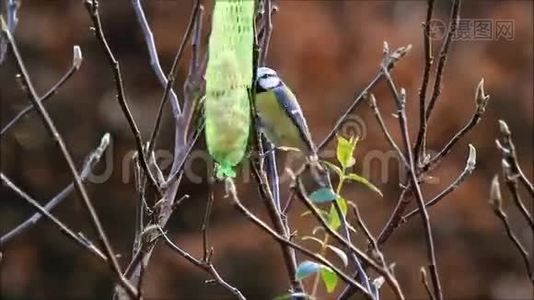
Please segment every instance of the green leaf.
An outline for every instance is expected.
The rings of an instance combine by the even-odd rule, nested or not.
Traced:
[[[348,208],[347,205],[347,200],[342,197],[338,197],[337,200],[338,205],[339,203],[340,208],[344,215],[348,214],[347,213]]]
[[[341,221],[334,206],[335,205],[331,205],[327,220],[328,220],[328,224],[332,230],[337,231],[337,230],[341,225]]]
[[[305,261],[301,263],[300,263],[298,267],[297,266],[296,278],[297,280],[301,280],[320,271],[322,267],[322,265],[311,261]]]
[[[329,226],[334,230],[337,230],[341,225],[341,221],[335,208],[334,204],[332,204],[327,218]],[[336,201],[337,201],[343,214],[346,215],[347,211],[347,201],[342,197],[338,197]]]
[[[338,136],[338,142],[336,152],[337,159],[340,164],[344,170],[345,169],[348,168],[355,164],[355,160],[353,157],[353,153],[355,145],[348,140],[340,136]]]
[[[340,177],[344,176],[343,175],[343,171],[336,165],[328,161],[322,161],[325,165],[333,171]]]
[[[334,192],[332,188],[328,187],[322,187],[324,188],[320,188],[309,195],[310,200],[315,203],[324,203],[333,201],[337,198],[337,194]]]
[[[324,266],[321,267],[320,272],[321,278],[326,287],[328,293],[330,293],[334,291],[336,287],[338,278],[336,273],[328,267]]]
[[[370,189],[378,194],[379,194],[380,197],[383,197],[383,195],[381,191],[375,186],[365,178],[359,175],[352,173],[347,175],[346,174],[345,178],[362,184],[366,186]]]
[[[328,250],[329,249],[337,255],[342,261],[345,267],[349,266],[348,265],[348,257],[346,253],[342,250],[339,248],[332,245],[327,245]]]

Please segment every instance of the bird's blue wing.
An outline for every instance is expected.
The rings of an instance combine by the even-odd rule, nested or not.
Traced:
[[[316,153],[316,148],[311,138],[311,135],[307,124],[299,104],[295,96],[289,88],[284,84],[282,84],[277,87],[272,89],[281,105],[293,122],[297,126],[302,137],[308,146],[311,153],[314,154]]]

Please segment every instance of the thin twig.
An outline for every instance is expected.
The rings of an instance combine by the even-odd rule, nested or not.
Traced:
[[[119,63],[114,56],[103,32],[102,26],[98,9],[98,0],[83,0],[87,11],[94,26],[92,29],[94,32],[97,39],[104,50],[106,58],[112,70],[115,83],[115,87],[117,92],[116,98],[128,122],[131,131],[135,139],[141,166],[147,177],[151,185],[155,190],[159,196],[163,195],[158,183],[150,171],[145,153],[143,150],[143,141],[136,123],[132,115],[126,100]]]
[[[407,162],[406,158],[398,146],[393,139],[387,128],[377,105],[375,96],[371,93],[369,97],[370,105],[382,131],[391,147],[396,151],[399,158],[407,169],[409,168],[408,162]]]
[[[436,71],[436,75],[434,83],[432,95],[429,101],[428,106],[425,112],[425,118],[428,120],[432,112],[436,102],[441,93],[441,83],[445,67],[445,65],[450,47],[452,39],[456,33],[458,27],[460,10],[461,0],[454,0],[451,11],[449,22],[449,27],[444,41],[440,50],[438,63]]]
[[[277,168],[275,148],[272,144],[265,139],[263,139],[266,158],[265,162],[266,164],[266,170],[273,195],[273,200],[275,204],[277,210],[280,215],[281,213],[281,207],[280,192],[278,168]]]
[[[203,253],[204,251],[203,260],[205,262],[209,261],[210,255],[210,251],[208,243],[208,235],[209,225],[212,208],[214,201],[213,187],[211,186],[210,185],[210,189],[203,220],[201,228],[203,239]]]
[[[512,196],[514,203],[526,221],[529,225],[533,235],[534,233],[534,221],[531,215],[521,199],[518,188],[518,182],[517,177],[512,174],[511,168],[507,161],[503,159],[502,164],[503,174],[505,182]]]
[[[431,67],[433,62],[431,36],[431,24],[434,4],[435,0],[427,0],[427,10],[425,22],[423,24],[423,32],[424,54],[425,63],[421,82],[421,86],[419,90],[419,131],[414,148],[414,160],[418,162],[420,156],[425,157],[426,139],[423,137],[426,137],[427,124],[426,113],[426,96],[428,84],[429,83]]]
[[[181,116],[176,125],[181,130],[175,130],[175,135],[174,152],[175,158],[171,167],[169,174],[176,172],[180,167],[178,163],[186,157],[182,155],[190,138],[190,128],[195,120],[195,117],[202,114],[201,105],[198,105],[205,93],[205,83],[204,76],[207,64],[208,57],[207,48],[205,51],[202,63],[200,63],[200,50],[201,52],[200,42],[204,9],[199,0],[196,0],[195,10],[194,35],[191,41],[191,59],[189,65],[189,70],[185,82],[183,83],[184,99],[184,108]],[[199,132],[203,129],[193,128],[192,135],[195,131]],[[198,127],[204,127],[203,122],[199,122]],[[178,56],[174,57],[176,61]]]
[[[37,201],[32,198],[18,187],[8,178],[2,173],[0,173],[1,180],[11,189],[19,196],[23,199],[36,210],[38,211],[40,215],[44,215],[46,219],[55,225],[68,238],[74,241],[84,249],[88,250],[92,254],[101,259],[102,261],[107,262],[106,256],[93,244],[87,239],[83,238],[78,234],[75,233],[64,224],[60,220],[55,217],[44,207],[40,205]]]
[[[41,97],[40,97],[39,101],[43,103],[57,93],[64,83],[68,81],[74,73],[80,69],[82,58],[80,48],[77,46],[75,46],[72,64],[68,71],[58,80],[58,82]],[[34,108],[34,106],[30,104],[22,110],[11,120],[2,128],[0,132],[0,136],[1,136],[10,129],[13,125]]]
[[[198,0],[194,6],[191,14],[189,20],[186,30],[181,40],[179,48],[173,60],[171,68],[167,77],[165,86],[164,93],[159,103],[158,111],[150,138],[149,139],[149,147],[148,151],[151,152],[154,148],[156,143],[156,139],[160,129],[164,106],[167,101],[168,97],[173,93],[172,87],[175,79],[177,67],[183,55],[185,47],[193,29],[194,22],[198,17],[200,9],[200,5]],[[178,124],[181,113],[180,112],[179,103],[176,103],[178,109],[175,108],[175,104],[173,104],[173,109],[175,114],[180,113],[179,115],[174,115],[174,116]],[[175,130],[179,130],[178,128]]]
[[[457,142],[477,124],[479,123],[488,103],[490,96],[485,93],[484,86],[484,79],[482,79],[477,86],[475,96],[475,102],[476,106],[472,116],[465,126],[450,139],[440,152],[430,159],[430,161],[424,163],[420,171],[422,173],[426,172],[436,165],[450,152]]]
[[[204,123],[203,122],[199,128],[198,128],[197,132],[184,152],[183,157],[179,163],[176,165],[178,165],[177,169],[174,173],[170,174],[167,180],[163,185],[164,188],[168,188],[173,182],[177,180],[181,173],[189,155],[196,144],[197,141],[203,131],[204,127]]]
[[[236,288],[227,283],[218,273],[211,262],[212,261],[205,261],[197,259],[190,254],[179,247],[174,243],[170,239],[164,231],[160,228],[161,235],[164,239],[167,246],[181,256],[200,269],[211,275],[218,284],[236,296],[236,298],[244,300],[246,299],[240,291]]]
[[[499,120],[499,126],[501,134],[501,141],[497,141],[497,148],[501,151],[503,158],[507,161],[511,168],[511,171],[514,177],[518,177],[533,198],[534,198],[534,188],[532,183],[528,179],[525,175],[520,167],[516,151],[515,146],[512,139],[512,134],[508,126],[504,120]]]
[[[150,65],[152,69],[159,81],[162,87],[166,88],[168,82],[163,71],[159,60],[158,53],[155,43],[153,34],[149,25],[143,9],[141,4],[141,0],[132,0],[132,5],[134,9],[137,19],[139,26],[141,27],[149,55],[150,59]],[[180,113],[180,104],[177,97],[176,93],[171,89],[169,95],[173,110],[173,115],[176,119]]]
[[[420,275],[421,281],[424,287],[428,297],[431,300],[435,300],[435,298],[434,294],[433,294],[427,278],[426,269],[423,267],[421,267],[420,271]]]
[[[426,207],[430,207],[436,204],[445,197],[452,192],[458,188],[462,183],[474,170],[476,166],[476,149],[469,143],[469,154],[467,160],[466,165],[464,169],[458,177],[446,188],[432,199],[425,204]],[[419,212],[418,208],[408,213],[402,217],[402,223],[406,222],[409,219],[414,216]]]
[[[93,168],[99,162],[102,155],[109,145],[110,139],[109,135],[107,132],[102,138],[100,144],[93,152],[89,154],[85,161],[84,165],[80,174],[80,178],[83,182],[90,175]],[[37,212],[28,219],[7,233],[0,237],[0,247],[24,232],[39,221],[43,215],[39,212]],[[45,204],[44,208],[48,213],[53,209],[71,194],[74,189],[74,183],[71,183],[58,194]]]
[[[441,151],[429,160],[419,165],[420,168],[417,170],[420,176],[427,172],[436,166],[441,162],[457,143],[468,132],[478,123],[485,110],[489,100],[489,95],[486,94],[484,90],[484,80],[482,79],[479,83],[476,89],[475,100],[475,110],[469,122],[448,142]],[[399,227],[400,223],[403,222],[403,215],[409,204],[411,198],[405,195],[406,189],[410,187],[409,181],[403,192],[400,196],[395,209],[384,228],[379,236],[378,241],[379,245],[381,245],[388,239],[395,229]],[[443,197],[449,192],[453,190],[446,190],[442,192]]]
[[[508,237],[517,249],[522,257],[527,273],[531,282],[534,287],[534,277],[532,271],[532,267],[530,263],[529,256],[525,248],[521,243],[512,230],[507,216],[502,207],[502,203],[503,201],[499,182],[498,175],[495,175],[492,181],[490,191],[490,199],[489,201],[494,213],[501,221],[506,230],[506,233]]]
[[[333,138],[344,123],[345,121],[362,102],[366,98],[369,93],[384,76],[383,70],[379,70],[378,74],[375,77],[353,101],[342,116],[337,120],[335,124],[331,130],[318,146],[318,151],[324,150],[324,148]],[[388,58],[386,65],[386,69],[391,70],[398,61],[410,51],[412,45],[405,47],[401,47],[394,51]]]
[[[298,251],[304,255],[327,266],[333,270],[343,281],[361,291],[367,299],[371,299],[371,295],[366,291],[364,287],[347,275],[326,259],[280,235],[274,230],[267,225],[244,206],[239,199],[236,193],[235,186],[231,179],[227,179],[226,184],[227,191],[231,195],[231,200],[235,207],[248,219],[278,242],[286,245]]]
[[[347,202],[353,209],[356,219],[358,225],[363,231],[369,243],[371,251],[369,251],[372,257],[377,259],[382,265],[384,269],[386,269],[390,272],[393,277],[394,275],[392,269],[387,266],[383,253],[379,250],[378,244],[375,237],[371,233],[360,214],[358,207],[355,203],[351,202]],[[340,294],[337,299],[340,300],[346,300],[351,298],[354,292],[348,285]],[[353,277],[355,277],[359,274],[356,271]],[[378,294],[378,290],[376,290],[377,296]]]
[[[272,21],[272,15],[273,11],[272,0],[263,0],[264,16],[264,37],[262,45],[261,45],[259,62],[258,65],[263,67],[265,64],[269,47],[273,28]]]
[[[376,239],[371,233],[364,221],[360,213],[357,205],[356,204],[352,205],[352,202],[349,202],[349,204],[353,209],[353,211],[355,215],[358,226],[362,229],[369,243],[381,258],[382,261],[385,266],[383,255],[380,250],[377,243]]]
[[[30,100],[36,108],[47,130],[59,147],[71,174],[74,178],[75,186],[83,201],[85,207],[89,214],[93,228],[97,233],[105,251],[110,267],[116,274],[120,283],[126,290],[131,297],[135,297],[137,293],[136,289],[132,285],[127,282],[123,276],[113,250],[109,242],[92,203],[84,186],[70,154],[52,119],[43,105],[40,101],[26,69],[21,56],[14,40],[6,25],[2,16],[0,16],[1,30],[8,39],[15,58],[18,70],[22,75],[22,80],[26,88]]]
[[[402,220],[402,215],[406,210],[411,201],[412,191],[405,187],[402,190],[397,201],[397,204],[391,215],[378,236],[377,241],[379,246],[383,245],[389,238],[394,231],[400,224]]]
[[[359,282],[364,286],[369,293],[373,295],[372,299],[377,299],[374,296],[374,292],[371,288],[371,286],[369,282],[369,278],[362,265],[358,257],[354,252],[350,251],[352,255],[351,256],[355,263],[356,269],[358,273],[359,278]],[[341,227],[343,231],[344,237],[348,243],[352,244],[351,237],[346,218],[337,200],[336,199],[333,203],[335,209],[339,219]]]
[[[20,6],[20,0],[5,0],[5,6],[7,21],[7,28],[13,35],[15,30],[18,23],[18,17],[17,13]],[[7,41],[0,35],[0,64],[2,64],[5,59],[5,55],[7,50]]]
[[[409,173],[413,192],[415,196],[419,208],[425,234],[427,253],[427,257],[435,296],[437,300],[441,300],[443,299],[436,261],[435,251],[430,221],[420,186],[417,177],[415,164],[410,141],[405,107],[406,95],[403,88],[400,93],[398,93],[392,78],[385,66],[382,67],[386,77],[388,85],[395,99],[397,105],[398,111],[397,113],[401,130],[405,152],[408,158],[409,166],[410,164]]]
[[[204,122],[200,123],[198,128],[193,131],[193,136],[189,138],[188,133],[190,124],[193,120],[192,116],[195,111],[195,107],[192,103],[201,98],[203,92],[202,83],[202,76],[205,68],[205,64],[199,65],[193,58],[190,62],[190,72],[184,84],[190,87],[184,91],[184,105],[181,116],[176,124],[175,130],[174,155],[172,166],[167,179],[163,186],[166,194],[157,202],[161,205],[153,214],[151,222],[152,225],[156,224],[161,227],[165,226],[173,212],[175,207],[175,199],[182,176],[184,166],[191,151],[203,130]],[[128,278],[135,282],[139,280],[140,272],[140,268],[139,264],[148,264],[154,249],[155,244],[146,245],[145,257],[142,261],[132,258],[129,269]],[[195,8],[196,15],[195,22],[196,34],[200,36],[202,12],[202,7],[197,0]],[[182,50],[179,50],[172,64],[176,67],[170,69],[175,70]],[[192,47],[193,54],[192,58],[199,57],[194,52],[198,51],[199,47]],[[169,84],[172,84],[173,79],[169,78]],[[197,42],[194,37],[192,43]]]
[[[269,186],[269,182],[265,173],[261,166],[261,161],[259,168],[252,161],[253,173],[254,177],[256,180],[260,194],[267,209],[267,211],[275,229],[278,234],[286,239],[290,240],[290,232],[288,232],[284,222],[280,214],[275,205],[273,195]],[[282,242],[279,242],[290,281],[291,286],[294,293],[299,293],[303,291],[303,288],[301,284],[296,278],[296,260],[294,250],[288,245]]]

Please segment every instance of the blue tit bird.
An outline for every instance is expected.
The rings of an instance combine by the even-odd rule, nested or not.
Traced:
[[[296,149],[304,155],[305,163],[298,173],[302,180],[307,192],[313,193],[315,191],[326,190],[331,192],[331,187],[330,178],[327,170],[319,161],[317,153],[317,148],[313,142],[307,123],[300,106],[295,95],[281,79],[275,71],[266,67],[261,67],[257,69],[255,103],[255,107],[259,128],[268,141],[272,143],[277,149]]]
[[[274,70],[266,67],[260,67],[257,72],[256,91],[255,106],[260,128],[262,132],[269,141],[278,148],[287,149],[297,149],[308,157],[316,157],[316,148],[311,138],[311,135],[299,104],[293,92],[287,87]]]

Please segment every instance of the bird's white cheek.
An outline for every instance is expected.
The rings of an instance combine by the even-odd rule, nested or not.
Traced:
[[[267,78],[263,78],[259,80],[259,84],[265,89],[270,89],[275,87],[279,85],[280,83],[280,79],[277,77],[269,77]]]

